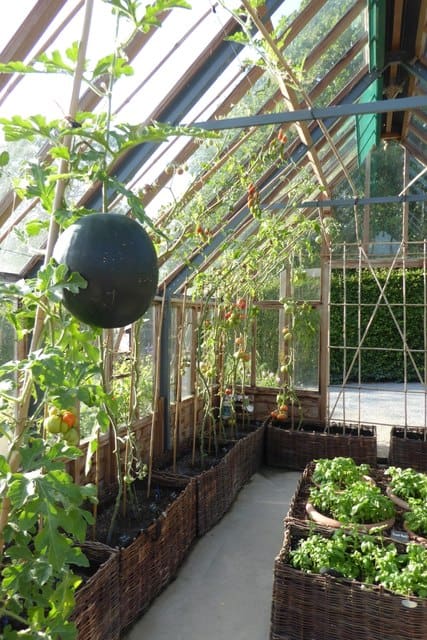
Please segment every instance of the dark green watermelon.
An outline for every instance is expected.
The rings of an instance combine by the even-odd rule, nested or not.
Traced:
[[[85,216],[69,227],[61,234],[54,248],[53,257],[58,263],[66,265],[71,272],[78,272],[87,282],[87,289],[81,289],[75,294],[63,288],[63,302],[65,307],[78,319],[90,325],[105,328],[121,327],[133,322],[142,316],[150,305],[156,292],[158,284],[158,270],[157,257],[152,241],[142,226],[134,220],[118,213],[98,213]]]

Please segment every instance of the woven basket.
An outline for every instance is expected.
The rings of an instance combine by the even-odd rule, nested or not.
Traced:
[[[92,567],[97,569],[93,574],[77,591],[75,597],[75,607],[70,619],[76,624],[79,640],[115,640],[119,638],[121,630],[120,613],[119,555],[118,551],[98,542],[85,542],[81,547]]]
[[[310,461],[317,458],[352,457],[357,464],[366,463],[373,465],[377,462],[377,448],[376,427],[372,425],[362,425],[360,435],[355,435],[349,430],[356,431],[357,427],[353,425],[331,425],[329,433],[322,425],[302,425],[301,429],[291,429],[290,424],[285,423],[282,427],[274,426],[270,417],[266,421],[266,448],[265,457],[267,465],[295,470],[303,470]]]
[[[198,536],[202,536],[216,524],[230,508],[238,493],[244,485],[258,469],[263,458],[264,438],[264,425],[261,425],[237,441],[231,449],[217,465],[197,476],[197,530]]]
[[[197,536],[202,536],[214,526],[223,516],[231,506],[237,494],[236,471],[238,463],[235,447],[234,446],[218,464],[203,472],[197,476]]]
[[[392,427],[390,434],[389,461],[390,465],[402,467],[411,467],[417,471],[427,472],[427,439],[424,439],[424,428],[408,427],[406,431],[406,438],[403,427]]]
[[[289,563],[289,552],[297,543],[301,537],[308,535],[308,530],[292,525],[286,528],[283,547],[274,564],[274,575],[270,635],[271,640],[425,640],[427,636],[427,599],[416,597],[405,598],[391,593],[382,588],[373,586],[368,587],[359,582],[336,578],[326,575],[308,574],[294,568]],[[409,602],[414,608],[405,606]]]
[[[217,523],[230,508],[240,490],[244,484],[258,467],[261,461],[263,453],[263,428],[262,426],[235,442],[221,459],[217,463],[193,476],[196,483],[197,503],[197,536],[201,537]],[[184,478],[188,480],[190,476],[169,472],[163,472],[171,479],[180,479]]]
[[[237,493],[251,478],[253,474],[257,472],[261,465],[264,453],[264,443],[265,425],[261,424],[238,441],[235,447],[236,451],[235,478],[235,489]]]
[[[171,581],[176,575],[179,567],[188,553],[196,535],[196,484],[193,480],[175,479],[174,486],[185,486],[177,498],[159,518],[136,538],[128,547],[120,550],[120,600],[121,622],[122,630],[126,628],[141,616],[151,602]],[[170,478],[155,474],[156,482],[170,486]]]

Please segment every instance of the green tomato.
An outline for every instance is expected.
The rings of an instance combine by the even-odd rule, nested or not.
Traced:
[[[69,425],[65,422],[63,421],[61,417],[60,418],[60,431],[62,434],[66,434],[70,429]]]
[[[79,444],[79,433],[76,428],[73,427],[69,428],[67,426],[67,432],[63,434],[63,436],[67,443],[71,445],[75,446]]]
[[[51,415],[44,420],[44,427],[49,433],[54,434],[60,433],[62,420],[61,420],[60,416],[55,415]]]

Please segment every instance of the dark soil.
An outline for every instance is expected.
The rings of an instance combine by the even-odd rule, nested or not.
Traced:
[[[173,473],[186,476],[193,477],[217,465],[233,447],[237,441],[243,438],[260,427],[262,423],[257,421],[253,421],[243,428],[237,426],[237,431],[228,432],[230,439],[224,442],[218,442],[216,449],[213,444],[206,439],[205,451],[201,454],[201,447],[199,442],[196,447],[194,461],[191,449],[187,447],[178,456],[175,467],[173,466],[171,456],[165,461],[159,465],[159,469],[168,473]]]
[[[98,506],[95,531],[91,527],[88,532],[89,539],[98,541],[113,547],[119,548],[128,546],[138,535],[161,516],[178,496],[182,489],[178,487],[163,486],[158,482],[152,481],[150,495],[147,495],[147,481],[136,481],[132,484],[126,500],[126,509],[122,498],[121,507],[115,519],[112,531],[110,531],[113,516],[115,495]]]
[[[375,434],[374,428],[368,426],[362,425],[358,428],[357,426],[351,426],[339,424],[333,424],[327,427],[323,424],[313,423],[303,423],[299,426],[298,423],[294,423],[293,428],[291,422],[283,422],[272,420],[272,426],[284,429],[289,431],[292,430],[307,433],[323,433],[333,435],[337,435],[373,437]]]
[[[217,465],[221,461],[234,445],[234,442],[230,442],[219,445],[216,453],[214,452],[208,453],[201,455],[200,450],[195,452],[194,462],[192,452],[187,450],[178,456],[175,466],[171,463],[162,467],[162,471],[169,473],[174,473],[186,476],[193,477]]]
[[[427,441],[427,430],[425,433],[423,429],[417,430],[413,430],[407,429],[406,431],[402,428],[394,428],[392,435],[398,438],[414,440],[421,441]]]

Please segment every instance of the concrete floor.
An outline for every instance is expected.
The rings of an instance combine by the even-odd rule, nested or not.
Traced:
[[[266,640],[269,636],[274,560],[281,547],[283,538],[283,520],[294,492],[300,473],[291,471],[263,467],[240,492],[232,507],[219,523],[204,536],[197,540],[181,568],[177,577],[155,601],[144,615],[123,637],[127,640],[245,640]]]

